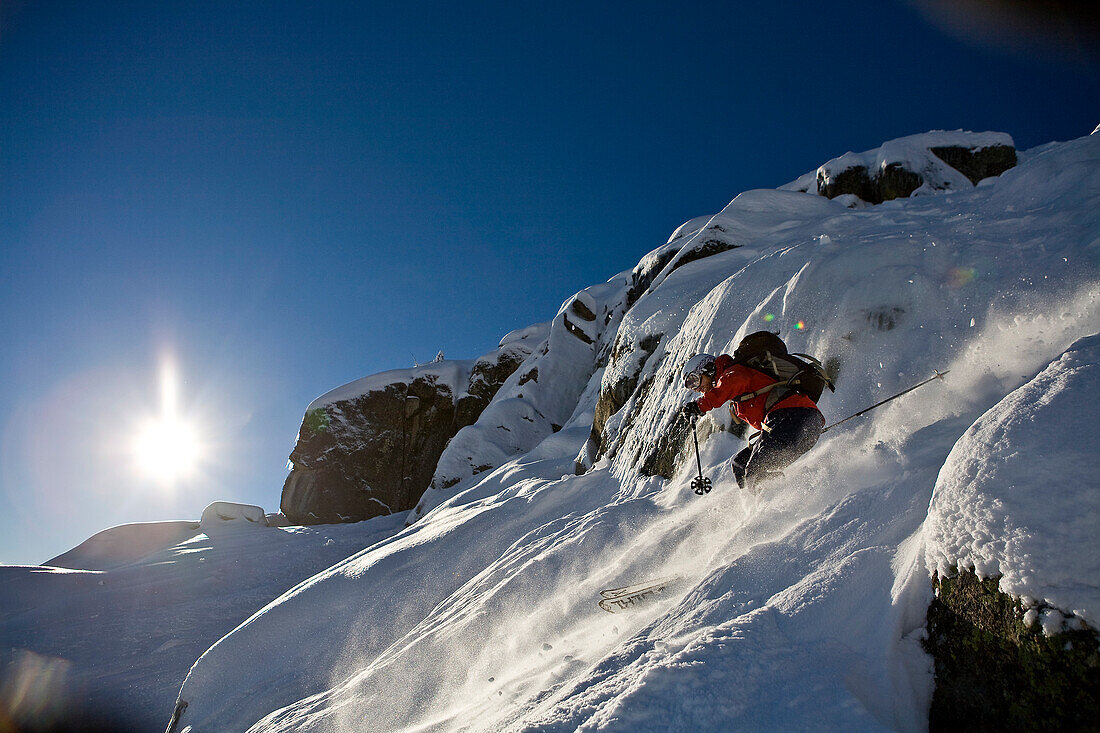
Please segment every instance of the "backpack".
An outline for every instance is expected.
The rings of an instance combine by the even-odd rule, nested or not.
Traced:
[[[733,354],[733,363],[743,365],[772,377],[777,382],[733,398],[733,402],[747,402],[765,393],[770,393],[765,405],[765,411],[771,410],[774,405],[793,394],[802,394],[817,402],[826,388],[835,393],[835,386],[828,377],[820,361],[806,354],[789,354],[785,344],[777,334],[766,331],[760,331],[745,337]]]

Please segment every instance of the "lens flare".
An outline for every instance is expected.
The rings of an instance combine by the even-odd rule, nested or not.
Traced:
[[[947,285],[953,289],[958,289],[965,286],[974,280],[976,276],[976,272],[973,268],[967,267],[957,267],[951,269],[947,275]]]

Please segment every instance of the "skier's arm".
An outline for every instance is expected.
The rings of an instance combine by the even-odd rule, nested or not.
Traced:
[[[731,398],[747,391],[748,380],[735,373],[739,370],[735,367],[733,371],[725,374],[713,388],[698,398],[697,404],[704,413],[721,406]]]

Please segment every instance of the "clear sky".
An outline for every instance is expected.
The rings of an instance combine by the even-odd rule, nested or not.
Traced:
[[[367,374],[431,360],[441,349],[452,359],[488,353],[509,330],[552,318],[563,299],[632,266],[688,218],[716,212],[743,189],[780,186],[837,155],[933,128],[1010,132],[1020,148],[1087,135],[1100,120],[1094,15],[1078,18],[1054,41],[1000,31],[936,10],[951,5],[884,0],[823,3],[238,2],[5,1],[0,14],[0,563],[42,563],[102,529],[126,522],[196,517],[217,498],[277,509],[286,465],[305,406],[323,392]],[[196,444],[191,458],[158,454],[157,424]]]

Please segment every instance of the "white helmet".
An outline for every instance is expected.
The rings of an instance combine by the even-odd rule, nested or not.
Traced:
[[[701,377],[704,375],[714,378],[716,374],[715,357],[709,354],[698,354],[690,359],[685,365],[682,373],[684,386],[688,389],[695,390],[701,385]]]

